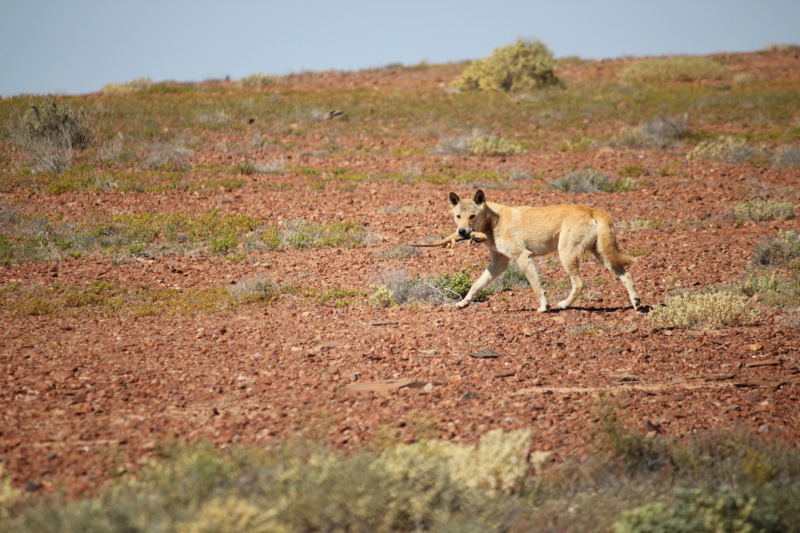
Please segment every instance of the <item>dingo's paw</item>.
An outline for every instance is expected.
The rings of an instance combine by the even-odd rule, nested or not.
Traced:
[[[470,304],[470,302],[466,300],[463,300],[455,304],[455,307],[458,309],[462,309],[466,307]]]
[[[537,310],[537,312],[541,312],[542,313],[547,312],[548,308],[548,305],[546,304],[542,304]]]
[[[558,308],[563,309],[565,309],[569,307],[571,303],[566,300],[563,300],[557,304]]]

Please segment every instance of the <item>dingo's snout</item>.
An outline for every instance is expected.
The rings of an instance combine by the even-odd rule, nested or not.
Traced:
[[[458,231],[459,236],[462,237],[468,237],[471,232],[471,229],[467,228],[459,228]]]

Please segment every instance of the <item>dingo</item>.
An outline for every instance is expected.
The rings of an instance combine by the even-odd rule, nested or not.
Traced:
[[[449,198],[456,224],[458,237],[469,238],[473,232],[479,233],[490,252],[490,263],[462,300],[456,304],[457,309],[467,307],[479,292],[506,270],[511,259],[515,260],[530,283],[540,303],[538,311],[545,312],[548,307],[547,298],[541,286],[533,257],[544,255],[557,250],[562,264],[570,278],[572,286],[570,294],[557,305],[562,309],[569,307],[584,287],[579,271],[579,264],[586,252],[591,252],[597,260],[617,276],[625,285],[634,309],[638,309],[642,303],[630,275],[625,269],[633,263],[633,258],[619,250],[609,213],[583,205],[561,205],[541,207],[511,207],[486,201],[484,191],[478,190],[472,200],[463,200],[451,191]]]

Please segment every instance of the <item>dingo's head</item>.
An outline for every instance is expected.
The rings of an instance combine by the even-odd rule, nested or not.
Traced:
[[[448,195],[457,227],[457,231],[460,237],[469,237],[473,231],[483,231],[485,223],[485,195],[483,191],[479,189],[472,200],[463,200],[456,194],[452,192]]]

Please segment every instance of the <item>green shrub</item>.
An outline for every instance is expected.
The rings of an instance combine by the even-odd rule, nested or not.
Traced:
[[[462,270],[455,274],[447,274],[434,277],[429,280],[434,286],[448,294],[452,294],[461,298],[465,297],[474,282],[472,281],[469,270]]]
[[[235,249],[239,246],[239,241],[235,235],[226,235],[228,236],[213,237],[209,239],[209,247],[212,253],[217,253],[224,254],[231,250]]]
[[[662,502],[652,503],[623,513],[622,519],[614,524],[614,533],[651,533],[674,532],[708,533],[729,532],[743,533],[761,531],[775,531],[782,530],[780,518],[776,513],[757,513],[757,499],[737,494],[727,486],[715,493],[710,493],[702,489],[680,489],[675,492],[676,502],[673,506]]]
[[[562,177],[549,181],[549,188],[562,192],[581,193],[621,192],[638,189],[639,185],[638,181],[630,177],[623,177],[612,181],[611,175],[593,170],[582,170],[573,172]]]
[[[525,91],[557,83],[553,68],[553,54],[548,47],[539,41],[531,43],[519,40],[515,44],[497,48],[489,57],[471,62],[454,85],[458,88],[468,90]]]
[[[647,317],[655,324],[666,327],[719,329],[727,327],[743,326],[752,324],[757,319],[757,312],[751,308],[747,296],[724,291],[708,293],[687,293],[676,296],[668,301],[666,305],[653,308]]]
[[[386,285],[372,285],[371,288],[373,291],[368,300],[369,305],[380,308],[387,308],[397,304],[394,297],[394,291],[390,290]]]
[[[702,80],[719,80],[727,77],[729,73],[722,65],[711,59],[693,56],[646,59],[639,60],[624,69],[620,74],[623,81],[630,83],[688,82]]]
[[[739,220],[757,221],[788,220],[794,218],[795,209],[795,205],[789,202],[772,199],[767,199],[755,198],[737,204],[734,208],[734,217]]]

